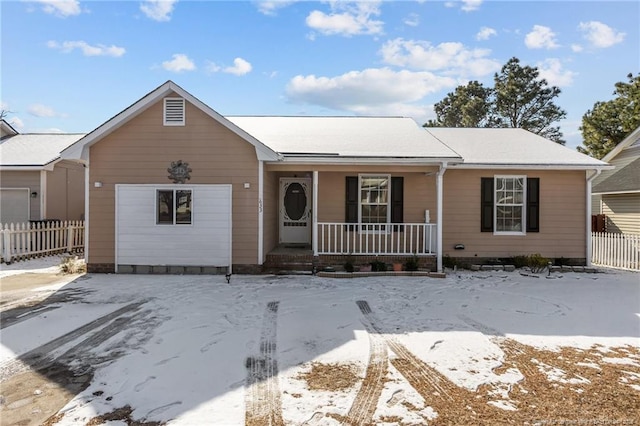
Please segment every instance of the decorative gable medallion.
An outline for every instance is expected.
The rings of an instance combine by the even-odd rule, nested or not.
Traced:
[[[177,183],[184,184],[186,180],[190,180],[190,174],[192,170],[187,162],[183,162],[182,160],[177,160],[179,161],[172,162],[170,167],[166,170],[170,173],[169,174],[168,178],[172,180],[174,184]]]

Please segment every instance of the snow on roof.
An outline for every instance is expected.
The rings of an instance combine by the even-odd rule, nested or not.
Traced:
[[[278,153],[291,156],[369,157],[410,158],[448,158],[459,159],[459,156],[421,128],[413,119],[401,117],[342,117],[268,116],[226,116],[227,119]]]
[[[528,131],[517,128],[425,128],[428,132],[457,153],[464,159],[463,165],[545,166],[597,168],[608,166],[604,162],[585,155]]]
[[[60,157],[60,152],[84,136],[84,134],[19,134],[17,135],[3,139],[0,144],[0,166],[44,166]]]

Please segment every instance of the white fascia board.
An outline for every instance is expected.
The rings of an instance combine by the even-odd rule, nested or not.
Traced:
[[[631,194],[639,194],[640,190],[629,190],[625,191],[620,191],[602,192],[598,192],[592,191],[592,195],[612,195]]]
[[[640,126],[633,131],[622,141],[615,147],[606,155],[601,160],[607,162],[615,157],[621,151],[627,147],[632,145],[640,136]]]
[[[597,169],[604,170],[609,170],[614,168],[614,166],[608,165],[591,165],[583,164],[585,165],[575,164],[488,164],[490,163],[484,164],[457,163],[459,164],[452,163],[449,167],[457,169],[511,169],[534,170],[546,169],[553,170],[593,170]]]
[[[32,166],[0,166],[0,171],[39,171],[44,170],[44,166],[38,166],[34,165]]]

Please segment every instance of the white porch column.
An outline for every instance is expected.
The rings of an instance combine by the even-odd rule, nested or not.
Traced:
[[[84,259],[86,264],[88,264],[89,256],[89,220],[90,190],[90,164],[88,158],[84,164],[84,231]]]
[[[46,202],[47,192],[47,170],[40,170],[40,189],[39,193],[40,199],[40,219],[42,220],[47,219],[47,212],[46,208],[47,206]]]
[[[312,188],[312,241],[313,255],[318,257],[318,171],[314,169],[313,173]]]
[[[264,262],[264,219],[263,214],[264,208],[263,209],[264,178],[264,162],[261,160],[259,160],[258,165],[258,265],[262,265]]]
[[[601,173],[601,169],[597,169],[590,177],[588,171],[586,174],[586,266],[591,267],[592,265],[591,261],[592,255],[591,221],[592,211],[591,207],[592,201],[591,199],[592,195],[592,181]]]
[[[443,176],[446,170],[447,163],[443,162],[436,176],[437,194],[437,223],[436,227],[437,235],[436,241],[437,251],[437,272],[443,272],[443,246],[442,239],[443,217]]]

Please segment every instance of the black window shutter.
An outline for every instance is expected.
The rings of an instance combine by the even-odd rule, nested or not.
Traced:
[[[494,177],[489,178],[481,178],[481,232],[492,232],[493,230],[494,195]]]
[[[358,176],[346,176],[346,195],[345,218],[345,222],[350,223],[358,223]]]
[[[539,178],[527,178],[527,197],[526,220],[526,232],[539,232]]]
[[[403,203],[404,195],[403,184],[404,178],[400,176],[396,177],[391,177],[391,223],[404,223],[403,210]],[[396,225],[394,229],[402,231],[402,227]]]

